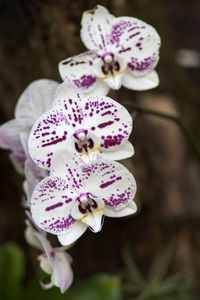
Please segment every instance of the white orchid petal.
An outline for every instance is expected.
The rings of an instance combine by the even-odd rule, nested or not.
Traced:
[[[130,17],[119,17],[113,19],[111,33],[110,35],[111,39],[111,43],[117,54],[125,58],[128,63],[132,57],[139,61],[144,60],[155,55],[157,57],[156,59],[158,62],[158,55],[157,55],[160,45],[160,38],[157,32],[153,27],[146,23],[136,18]]]
[[[22,152],[13,152],[9,154],[9,157],[15,169],[20,175],[24,175],[24,163],[26,159],[26,157],[24,153]]]
[[[62,293],[64,293],[69,287],[72,283],[73,279],[73,274],[68,257],[67,253],[63,252],[55,252],[54,263],[54,267],[51,279],[54,285],[60,288]]]
[[[26,221],[26,228],[24,232],[25,240],[26,240],[28,244],[37,249],[43,251],[43,248],[41,243],[36,234],[37,233],[36,228],[35,230],[28,219]]]
[[[60,84],[56,90],[56,91],[52,107],[58,106],[62,106],[68,103],[73,99],[75,99],[80,100],[87,96],[91,94],[92,96],[92,92],[90,93],[84,93],[79,89],[73,85],[69,83],[65,82],[61,83],[63,84]],[[109,90],[109,87],[99,79],[97,77],[96,82],[95,91],[95,95],[106,95]]]
[[[137,207],[135,203],[135,202],[132,201],[129,205],[125,207],[118,211],[114,210],[113,209],[109,207],[105,207],[104,214],[105,216],[112,217],[121,217],[128,216],[135,213],[137,211]]]
[[[116,147],[115,150],[107,151],[105,151],[99,154],[99,158],[114,160],[113,159],[114,156],[115,160],[120,160],[128,158],[134,155],[134,149],[132,144],[128,141],[127,142],[123,144]]]
[[[53,95],[59,83],[53,80],[45,79],[41,79],[39,80],[33,81],[24,91],[20,97],[16,106],[15,111],[15,116],[17,119],[26,118],[30,120],[32,120],[32,124],[38,118],[46,111],[51,108],[52,101],[53,99]]]
[[[108,97],[92,97],[88,98],[84,98],[82,102],[83,111],[85,112],[85,119],[84,124],[86,128],[96,136],[100,137],[101,141],[101,151],[107,151],[113,149],[114,151],[115,147],[125,143],[128,139],[132,129],[132,117],[128,112],[123,106],[112,99]],[[112,159],[115,159],[114,155]]]
[[[144,76],[138,77],[136,77],[129,72],[127,70],[124,75],[122,81],[123,86],[124,86],[127,88],[134,90],[145,90],[154,88],[158,86],[159,84],[159,79],[156,71],[152,71]]]
[[[114,209],[119,210],[127,206],[133,200],[136,190],[136,185],[135,180],[133,176],[124,166],[117,162],[113,162],[106,160],[102,160],[98,159],[84,168],[83,167],[83,171],[86,175],[85,184],[85,189],[89,191],[93,196],[100,198],[104,201],[105,205]]]
[[[49,262],[48,258],[43,256],[44,255],[39,256],[38,258],[40,261],[40,268],[46,273],[50,275],[52,274],[53,270],[53,268]]]
[[[52,161],[51,174],[51,175],[55,177],[56,176],[61,177],[65,179],[69,189],[77,193],[77,194],[81,193],[83,186],[83,184],[81,176],[81,165],[83,164],[82,160],[80,156],[73,152],[63,151],[58,151],[54,156]]]
[[[52,269],[54,267],[54,263],[52,254],[52,250],[53,250],[50,243],[46,237],[47,236],[45,236],[40,233],[36,231],[35,234],[35,235],[40,242],[47,257],[50,265],[51,265]]]
[[[87,230],[87,226],[84,224],[78,221],[76,221],[71,231],[70,229],[66,234],[58,235],[58,239],[60,243],[64,246],[67,246],[73,243]]]
[[[34,162],[40,167],[46,169],[50,169],[51,162],[51,158],[54,153],[55,149],[61,149],[66,147],[68,143],[68,138],[72,136],[73,131],[73,127],[69,126],[70,124],[75,127],[78,126],[77,119],[81,123],[83,119],[80,113],[72,113],[73,106],[69,105],[64,107],[58,107],[48,111],[41,116],[34,124],[31,132],[29,138],[29,152]],[[71,115],[73,116],[73,121],[69,120]]]
[[[90,93],[90,95],[88,92],[88,95],[94,96],[92,95],[99,96],[107,95],[107,92],[108,94],[110,88],[109,88],[108,84],[104,83],[101,79],[97,78],[96,79],[96,85],[95,90]]]
[[[59,106],[64,106],[67,102],[68,104],[71,99],[79,99],[85,96],[83,95],[85,94],[81,94],[80,89],[77,88],[72,84],[65,82],[64,82],[58,86],[55,92],[53,101],[52,106],[52,107]]]
[[[83,93],[90,94],[94,92],[95,94],[96,92],[96,87],[98,91],[98,93],[102,92],[102,94],[107,93],[108,89],[101,83],[97,80],[95,75],[93,71],[93,67],[94,63],[97,58],[96,52],[88,51],[79,55],[68,58],[64,60],[59,63],[59,69],[60,75],[65,82],[69,84],[74,88],[78,89]]]
[[[112,18],[113,20],[114,16],[110,14],[108,10],[104,7],[100,5],[97,5],[94,9],[84,12],[81,23],[82,27],[81,32],[81,38],[83,42],[88,49],[94,50],[98,50],[98,52],[104,52],[108,49],[110,36],[109,38],[109,30],[111,26]]]
[[[42,180],[36,187],[33,193],[31,200],[31,211],[33,219],[37,226],[45,231],[49,232],[56,235],[61,234],[67,233],[74,225],[75,221],[70,214],[70,209],[72,205],[74,197],[76,198],[75,192],[69,189],[69,184],[62,178],[53,176],[49,176]]]
[[[157,54],[153,53],[151,57],[150,55],[148,58],[141,59],[133,57],[131,57],[127,64],[128,68],[127,69],[133,76],[137,77],[141,77],[146,75],[153,70],[156,66],[158,62],[159,58],[158,53]]]
[[[14,119],[7,122],[0,126],[0,147],[6,149],[7,149],[18,152],[23,152],[23,148],[20,141],[20,133],[27,130],[28,129],[30,129],[30,123],[28,119],[22,119],[16,120],[18,119]]]

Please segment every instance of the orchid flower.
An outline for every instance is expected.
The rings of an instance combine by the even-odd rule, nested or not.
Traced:
[[[33,193],[31,201],[31,210],[32,218],[39,228],[47,232],[57,235],[59,240],[62,245],[67,245],[72,243],[82,235],[88,227],[94,232],[100,231],[103,223],[103,216],[116,217],[121,217],[136,213],[136,205],[133,200],[136,190],[136,184],[133,176],[124,166],[119,163],[114,161],[98,159],[85,165],[81,164],[81,159],[79,155],[60,151],[53,157],[50,176],[43,179],[36,187]]]
[[[115,89],[119,89],[122,85],[133,90],[146,90],[156,87],[159,83],[158,75],[154,69],[158,63],[159,57],[160,37],[154,28],[141,20],[131,17],[115,17],[103,6],[97,5],[94,9],[87,11],[83,14],[82,20],[81,39],[89,51],[81,54],[64,60],[59,63],[59,71],[61,76],[64,81],[71,82],[81,90],[89,94],[95,90],[103,95],[107,93],[110,88]]]
[[[69,99],[65,92],[65,83],[59,87],[59,92],[57,92],[53,103],[53,108],[42,115],[35,123],[30,134],[29,141],[29,152],[33,160],[39,167],[50,170],[52,156],[60,149],[67,150],[70,152],[76,152],[80,154],[84,162],[96,159],[98,155],[108,159],[117,160],[126,158],[133,155],[133,147],[128,139],[132,129],[132,117],[124,107],[110,98],[105,96],[101,97],[96,96],[83,98],[78,94],[73,99]]]
[[[21,135],[29,134],[32,126],[36,119],[37,119],[46,111],[51,108],[52,101],[53,95],[57,86],[58,86],[58,82],[52,80],[43,79],[32,82],[24,91],[21,95],[17,103],[15,110],[15,119],[11,120],[0,126],[0,147],[6,149],[13,151],[10,156],[11,160],[15,167],[18,172],[23,174],[23,170],[24,162],[26,158],[22,144],[21,139]]]
[[[26,223],[27,227],[25,231],[25,237],[27,241],[30,245],[43,252],[38,258],[40,262],[40,266],[43,271],[50,275],[51,275],[51,279],[50,283],[46,284],[40,281],[42,287],[45,289],[48,289],[54,286],[59,287],[62,293],[63,293],[68,289],[71,284],[73,280],[73,273],[70,265],[72,261],[70,255],[65,252],[66,248],[67,247],[52,248],[50,243],[44,235],[35,230],[29,221],[27,219]]]

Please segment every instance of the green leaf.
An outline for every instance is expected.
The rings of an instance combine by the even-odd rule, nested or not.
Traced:
[[[131,255],[130,248],[127,246],[125,246],[123,250],[123,258],[128,275],[129,278],[131,278],[132,283],[136,284],[137,286],[141,286],[145,283],[145,279],[144,279],[142,274],[137,266],[134,261]]]
[[[36,300],[42,300],[46,299],[51,300],[121,300],[121,286],[118,277],[112,275],[104,274],[100,274],[92,277],[70,288],[63,295],[58,288],[54,287],[48,290],[43,290],[40,286],[38,277],[36,278],[29,283],[26,287],[26,290],[23,299]]]
[[[0,299],[7,300],[16,299],[14,300],[20,299],[21,291],[21,284],[22,278],[24,274],[24,259],[22,251],[15,245],[13,244],[7,244],[5,245],[0,247]]]
[[[172,244],[169,244],[166,248],[162,249],[155,257],[151,266],[148,278],[151,280],[152,279],[156,279],[161,281],[166,275],[169,269],[170,264],[172,260],[173,252],[174,248]]]
[[[65,294],[66,298],[62,298],[64,299],[69,300],[118,300],[122,299],[121,296],[121,286],[119,278],[116,276],[105,274],[100,274],[92,277],[88,279],[76,286],[70,289]]]
[[[42,300],[46,299],[51,300],[62,300],[67,298],[63,298],[63,296],[58,288],[54,287],[48,290],[45,290],[41,287],[39,282],[42,277],[36,276],[27,284],[24,290],[24,296],[23,300]],[[50,281],[50,278],[49,279]]]

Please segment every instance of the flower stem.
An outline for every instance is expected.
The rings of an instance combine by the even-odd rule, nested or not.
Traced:
[[[146,108],[139,105],[135,103],[129,102],[123,102],[123,105],[127,106],[132,108],[138,112],[146,114],[153,115],[157,117],[167,119],[176,123],[184,135],[190,145],[191,149],[195,155],[199,163],[200,163],[200,149],[198,144],[195,138],[190,130],[179,117],[161,112]]]

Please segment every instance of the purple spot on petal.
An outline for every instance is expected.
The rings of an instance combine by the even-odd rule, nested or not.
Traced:
[[[92,85],[94,84],[96,80],[95,77],[94,77],[90,75],[84,75],[79,79],[73,80],[73,81],[79,89],[80,88],[87,89]]]
[[[98,128],[104,128],[108,126],[113,124],[115,122],[111,121],[107,121],[109,122],[105,122],[98,125]]]
[[[114,180],[110,181],[109,181],[100,185],[100,188],[105,188],[114,183],[116,181]]]
[[[56,204],[48,207],[44,210],[48,211],[56,209],[58,207],[64,206],[63,205],[63,203],[61,202],[59,202]]]

